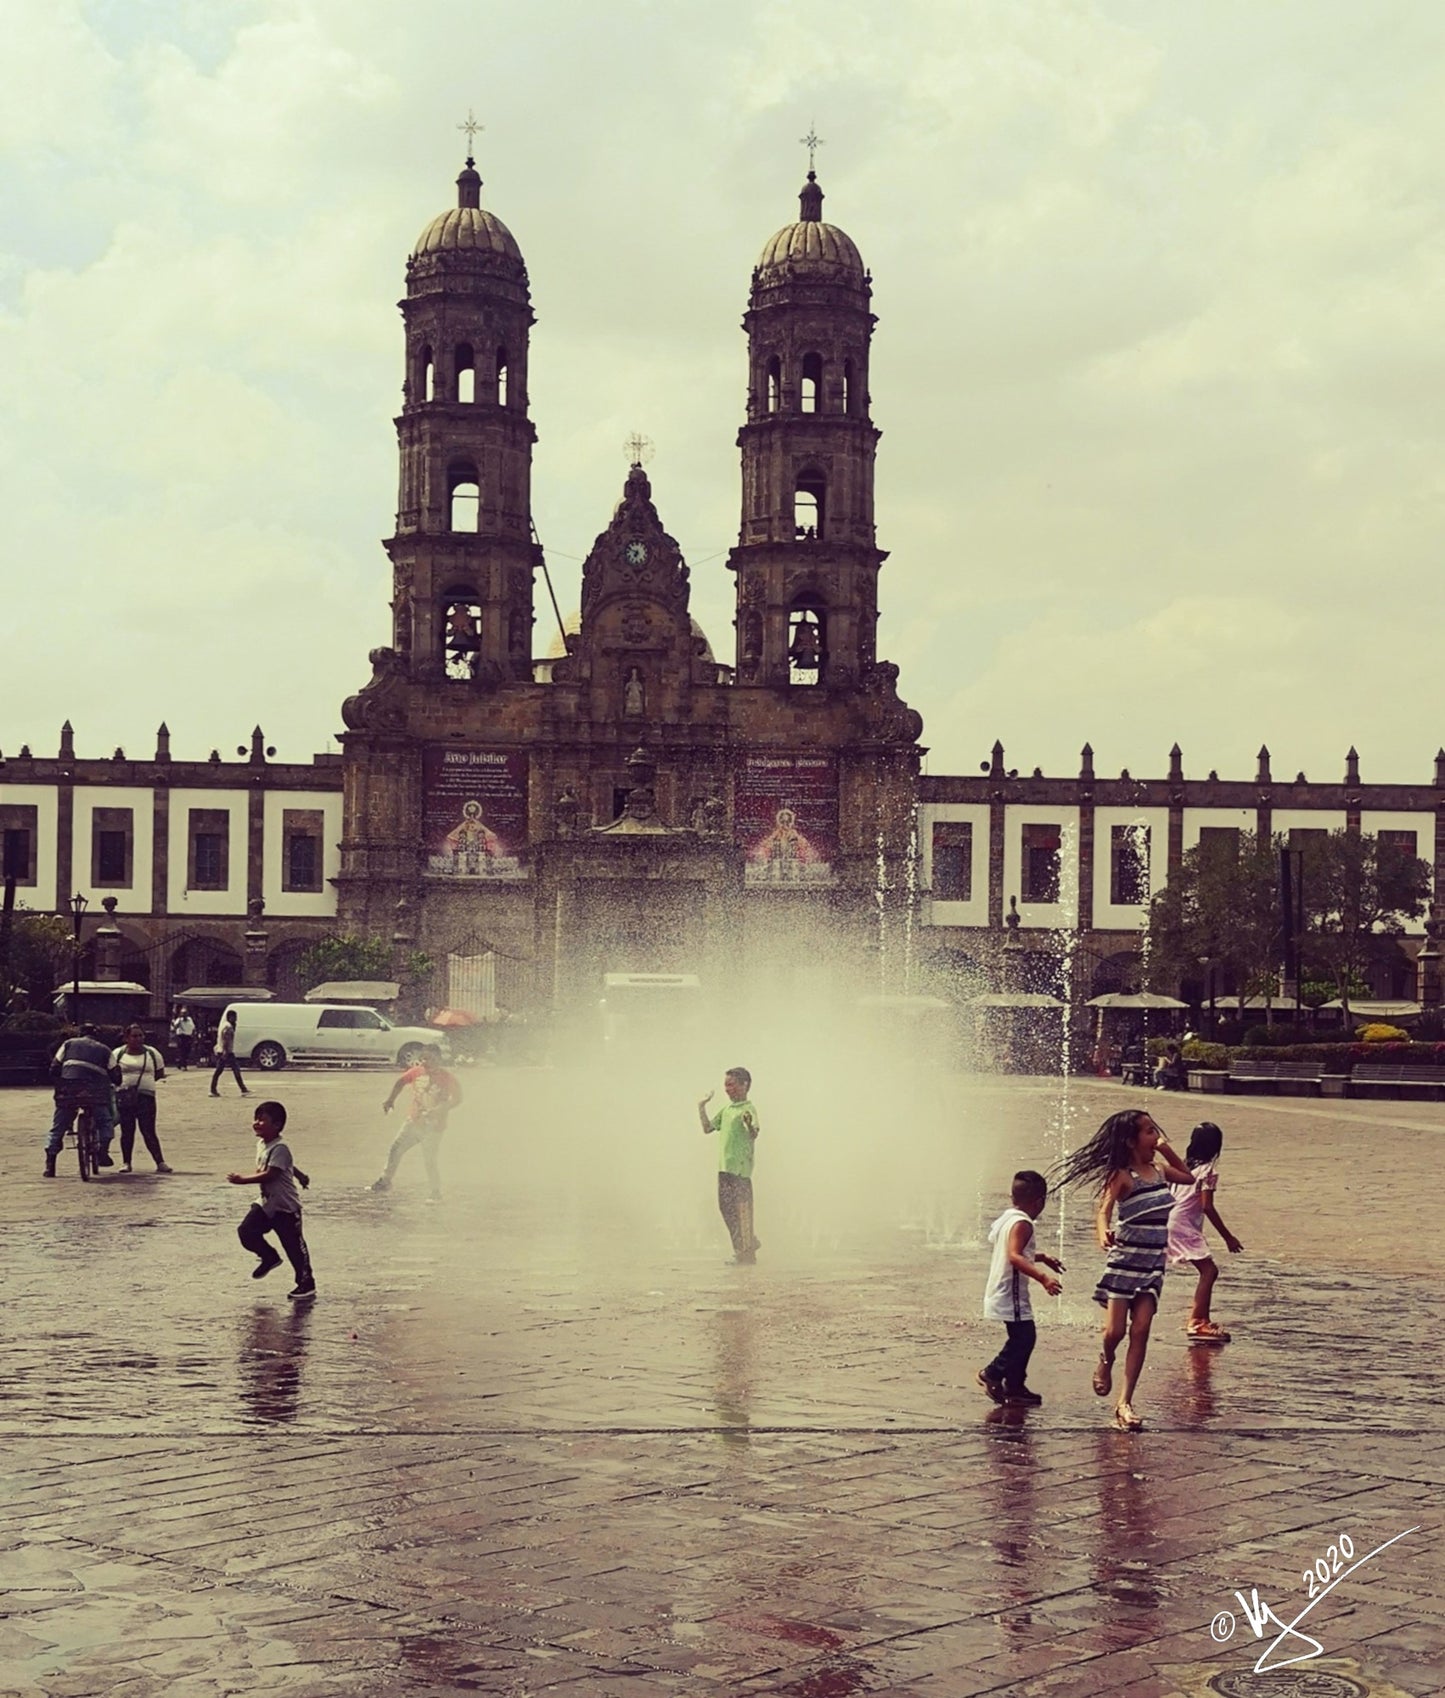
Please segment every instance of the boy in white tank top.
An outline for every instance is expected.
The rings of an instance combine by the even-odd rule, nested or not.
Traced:
[[[1048,1187],[1043,1175],[1029,1169],[1015,1174],[1012,1184],[1012,1206],[997,1218],[988,1232],[993,1253],[984,1298],[984,1319],[1005,1323],[1007,1339],[997,1356],[977,1375],[978,1383],[995,1402],[1037,1406],[1043,1399],[1025,1386],[1026,1372],[1036,1339],[1028,1282],[1036,1279],[1051,1296],[1059,1295],[1061,1284],[1048,1270],[1065,1271],[1062,1262],[1035,1250],[1034,1223],[1044,1211]]]

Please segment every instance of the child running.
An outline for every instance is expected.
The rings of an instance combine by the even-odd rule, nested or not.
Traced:
[[[1059,1182],[1074,1185],[1094,1180],[1101,1186],[1095,1221],[1098,1243],[1107,1253],[1106,1267],[1093,1296],[1106,1310],[1100,1357],[1091,1384],[1099,1397],[1110,1395],[1115,1354],[1127,1330],[1129,1337],[1122,1390],[1113,1421],[1121,1430],[1138,1431],[1143,1425],[1131,1402],[1145,1361],[1151,1324],[1161,1295],[1172,1197],[1169,1183],[1190,1184],[1194,1178],[1172,1150],[1152,1117],[1143,1110],[1125,1110],[1108,1117],[1093,1138],[1063,1162]]]
[[[1193,1129],[1184,1160],[1192,1176],[1191,1185],[1175,1184],[1171,1187],[1174,1201],[1168,1223],[1167,1258],[1170,1267],[1191,1263],[1198,1272],[1198,1281],[1186,1331],[1190,1342],[1227,1343],[1231,1334],[1211,1319],[1211,1295],[1219,1272],[1203,1236],[1203,1220],[1207,1218],[1220,1235],[1231,1255],[1241,1252],[1244,1246],[1226,1228],[1215,1207],[1214,1198],[1218,1182],[1217,1162],[1222,1149],[1223,1133],[1213,1122],[1202,1122]]]
[[[267,1241],[267,1235],[274,1231],[294,1269],[297,1284],[287,1295],[293,1301],[311,1301],[317,1293],[308,1249],[302,1231],[302,1210],[296,1184],[309,1188],[309,1177],[296,1167],[288,1145],[282,1139],[287,1117],[285,1107],[278,1102],[264,1101],[255,1109],[253,1127],[259,1141],[257,1167],[250,1173],[233,1172],[227,1176],[230,1184],[257,1184],[260,1188],[260,1201],[252,1205],[237,1230],[241,1245],[259,1259],[251,1277],[260,1280],[281,1264],[282,1258]]]
[[[375,1193],[389,1190],[401,1160],[409,1150],[420,1145],[427,1175],[429,1202],[441,1202],[439,1150],[450,1112],[460,1103],[462,1094],[457,1078],[441,1066],[442,1056],[439,1045],[426,1045],[417,1064],[400,1074],[382,1107],[383,1113],[390,1113],[404,1088],[411,1086],[411,1098],[406,1123],[391,1145],[384,1173],[370,1187]]]
[[[1026,1169],[1014,1175],[1011,1192],[1012,1205],[995,1220],[988,1233],[993,1252],[984,1299],[984,1319],[1004,1322],[1007,1339],[995,1358],[977,1376],[978,1382],[995,1403],[1036,1406],[1043,1402],[1040,1395],[1026,1387],[1026,1371],[1037,1338],[1027,1281],[1036,1279],[1052,1297],[1061,1292],[1061,1283],[1046,1270],[1065,1271],[1062,1262],[1035,1250],[1034,1224],[1044,1210],[1048,1187],[1042,1174]]]

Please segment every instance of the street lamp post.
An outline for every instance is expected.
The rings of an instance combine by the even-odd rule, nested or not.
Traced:
[[[83,915],[90,901],[78,890],[69,902],[73,918],[72,983],[72,1002],[70,1011],[72,1023],[79,1024],[80,1006],[80,944]]]
[[[1215,964],[1213,958],[1207,955],[1198,957],[1199,964],[1204,971],[1206,978],[1206,995],[1208,1003],[1209,1021],[1209,1031],[1212,1040],[1216,1029],[1215,980]]]

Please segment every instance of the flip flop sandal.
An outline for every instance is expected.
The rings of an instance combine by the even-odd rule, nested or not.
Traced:
[[[1211,1322],[1192,1323],[1188,1326],[1187,1336],[1190,1341],[1213,1343],[1229,1342],[1231,1334],[1217,1323]]]
[[[1103,1397],[1108,1396],[1112,1388],[1112,1365],[1102,1354],[1092,1376],[1092,1389],[1097,1396]]]
[[[1124,1431],[1139,1431],[1143,1429],[1144,1423],[1142,1419],[1133,1413],[1131,1406],[1121,1404],[1115,1410],[1113,1420],[1116,1427]]]

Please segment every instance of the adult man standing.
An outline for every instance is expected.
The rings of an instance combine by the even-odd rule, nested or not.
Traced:
[[[170,1034],[175,1046],[177,1066],[179,1070],[189,1070],[192,1049],[196,1033],[196,1026],[185,1005],[179,1005],[170,1027]]]
[[[77,1037],[65,1041],[58,1049],[51,1064],[51,1075],[55,1083],[55,1112],[45,1148],[45,1177],[56,1177],[56,1160],[82,1106],[90,1109],[94,1118],[100,1151],[96,1165],[107,1168],[114,1166],[109,1150],[115,1126],[111,1106],[110,1049],[96,1037],[94,1024],[85,1024]]]
[[[428,1177],[430,1201],[440,1201],[439,1147],[449,1113],[461,1100],[460,1086],[454,1076],[441,1067],[440,1046],[426,1045],[418,1064],[400,1074],[383,1106],[383,1113],[390,1113],[404,1087],[411,1086],[412,1096],[405,1127],[394,1140],[388,1155],[385,1172],[370,1187],[377,1192],[389,1190],[400,1161],[411,1148],[420,1145]]]

